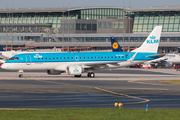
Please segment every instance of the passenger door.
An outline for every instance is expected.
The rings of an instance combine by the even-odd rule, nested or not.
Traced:
[[[28,54],[25,55],[26,59],[26,65],[30,65],[31,63],[31,56]]]

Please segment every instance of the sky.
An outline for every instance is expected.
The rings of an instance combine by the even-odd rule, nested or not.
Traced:
[[[176,6],[180,6],[180,0],[0,0],[0,9],[4,9],[19,8],[54,8],[71,7],[105,7],[103,6],[110,7],[123,7],[123,4],[127,9],[128,7],[135,8],[146,8],[153,7]]]

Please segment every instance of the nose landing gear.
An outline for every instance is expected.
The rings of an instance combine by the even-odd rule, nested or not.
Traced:
[[[19,70],[19,78],[23,78],[23,70]]]

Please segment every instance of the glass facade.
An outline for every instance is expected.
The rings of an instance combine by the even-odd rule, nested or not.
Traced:
[[[90,8],[88,9],[79,9],[71,11],[61,12],[52,12],[22,13],[0,13],[0,25],[12,24],[51,24],[53,28],[57,28],[61,29],[61,20],[64,19],[95,19],[93,20],[99,19],[103,19],[103,17],[115,17],[119,19],[127,17],[129,13],[125,11],[123,9],[111,8]],[[140,12],[132,12],[130,13],[133,17],[134,21],[133,28],[133,32],[148,32],[152,31],[153,28],[158,25],[162,25],[163,27],[163,32],[180,32],[180,24],[179,26],[180,20],[180,11],[152,11],[146,12],[142,11]],[[97,23],[97,27],[100,28],[112,28],[110,27],[117,28],[121,28],[123,27],[122,23],[113,22],[104,22],[102,23]],[[0,32],[5,31],[5,27],[0,27]],[[87,28],[87,26],[82,26],[81,30]],[[70,25],[71,29],[75,29],[73,25]],[[90,25],[87,30],[94,28],[92,27],[90,29]],[[76,28],[79,29],[79,27]],[[18,27],[16,30],[17,31]]]
[[[133,32],[151,32],[154,27],[158,25],[162,25],[163,27],[162,32],[180,32],[180,25],[179,27],[180,19],[180,11],[151,11],[149,12],[134,12],[134,21]]]
[[[77,10],[67,12],[67,11],[63,13],[64,12],[60,12],[40,13],[0,13],[0,24],[37,24],[52,24],[52,28],[61,28],[61,19],[101,19],[104,17],[112,17],[123,18],[123,15],[126,13],[121,9],[108,9],[101,8],[97,9],[93,9]]]
[[[79,11],[81,12],[81,19],[103,19],[103,17],[117,17],[118,19],[123,18],[123,17],[125,14],[125,12],[121,9],[106,8],[101,8],[97,9],[87,9]]]
[[[60,12],[44,13],[12,13],[14,14],[10,13],[11,14],[7,13],[6,14],[4,13],[0,13],[0,24],[12,24],[13,21],[13,24],[52,24],[52,28],[58,28],[62,27],[60,25],[61,19],[68,19],[68,15],[69,13],[69,19],[78,19],[79,13],[79,11],[72,11],[68,13],[67,12],[64,13]]]

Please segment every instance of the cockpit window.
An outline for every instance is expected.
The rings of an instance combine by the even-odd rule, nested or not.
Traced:
[[[8,60],[19,60],[19,57],[13,57]]]
[[[15,60],[19,60],[19,57],[15,57]]]

